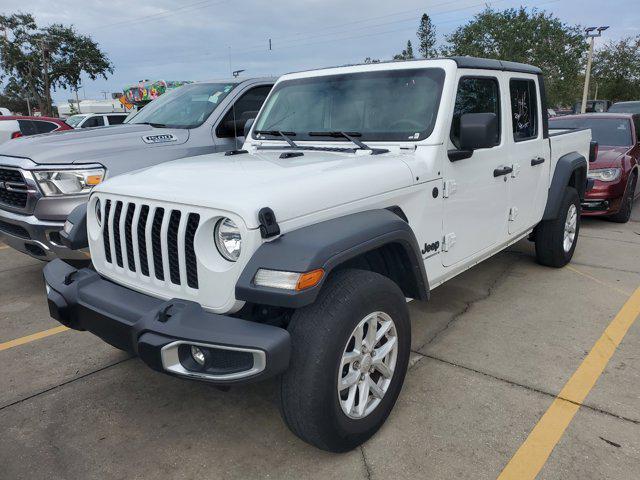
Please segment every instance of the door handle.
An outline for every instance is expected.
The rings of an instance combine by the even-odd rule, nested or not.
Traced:
[[[545,162],[545,158],[539,157],[538,157],[531,160],[531,166],[535,166],[541,164]]]
[[[510,166],[503,166],[505,167],[501,167],[494,169],[493,174],[494,178],[495,177],[501,176],[509,174],[513,172],[513,168]]]

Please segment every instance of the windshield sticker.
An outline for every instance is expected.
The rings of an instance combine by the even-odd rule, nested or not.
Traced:
[[[419,139],[421,133],[417,132],[407,138],[410,140],[415,140]]]
[[[163,143],[174,142],[178,140],[176,136],[172,134],[158,134],[156,135],[147,135],[142,137],[143,141],[148,144],[154,144]]]

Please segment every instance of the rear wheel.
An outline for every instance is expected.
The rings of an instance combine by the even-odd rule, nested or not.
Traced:
[[[628,183],[623,200],[622,200],[619,212],[615,214],[608,217],[612,221],[618,223],[627,223],[631,216],[633,205],[635,191],[637,179],[637,175],[632,175],[629,179]]]
[[[580,225],[580,201],[577,191],[572,187],[567,187],[563,197],[559,214],[557,218],[540,222],[536,228],[535,239],[535,248],[537,261],[541,264],[553,267],[562,267],[570,261],[575,251]]]
[[[402,386],[407,368],[410,350],[410,322],[405,298],[398,286],[386,277],[372,272],[360,270],[345,270],[336,273],[328,280],[315,303],[295,312],[289,327],[292,340],[292,355],[289,369],[280,380],[280,407],[283,418],[292,432],[305,441],[321,449],[336,452],[348,451],[363,443],[379,429],[393,408]]]

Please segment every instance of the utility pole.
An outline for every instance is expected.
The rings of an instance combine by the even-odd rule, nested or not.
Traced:
[[[49,55],[50,53],[48,45],[42,39],[40,42],[43,66],[43,78],[45,98],[45,112],[41,112],[42,115],[51,115],[52,111],[50,92],[49,71]]]
[[[77,113],[81,113],[80,105],[79,101],[78,92],[78,85],[76,85],[75,88],[75,95],[76,99]]]
[[[590,43],[588,56],[586,69],[585,74],[585,81],[584,85],[582,101],[581,106],[581,112],[582,114],[586,113],[587,104],[589,88],[589,84],[590,78],[595,38],[602,36],[602,31],[607,30],[610,26],[602,26],[598,27],[589,27],[585,29],[585,33],[588,38],[590,38]]]

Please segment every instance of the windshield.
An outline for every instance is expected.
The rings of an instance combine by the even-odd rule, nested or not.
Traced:
[[[602,146],[629,146],[633,144],[631,133],[631,124],[628,119],[610,118],[555,118],[549,120],[550,127],[556,129],[578,129],[587,128],[591,129],[592,135],[592,139]]]
[[[183,128],[194,128],[200,126],[220,103],[237,84],[233,83],[199,83],[186,85],[164,94],[137,112],[127,123],[132,124],[150,124],[160,127]]]
[[[73,115],[69,117],[64,122],[68,124],[68,125],[75,128],[85,117],[86,119],[86,115]]]
[[[608,111],[612,113],[640,113],[640,102],[625,102],[623,103],[617,103],[612,105]]]
[[[271,138],[255,131],[282,131],[295,136],[295,140],[335,141],[335,132],[347,132],[363,141],[415,141],[424,139],[431,134],[436,120],[445,74],[442,69],[430,68],[367,72],[317,77],[284,81],[278,84],[268,99],[257,121],[253,135],[258,139]],[[322,135],[323,132],[334,132],[334,136]]]

